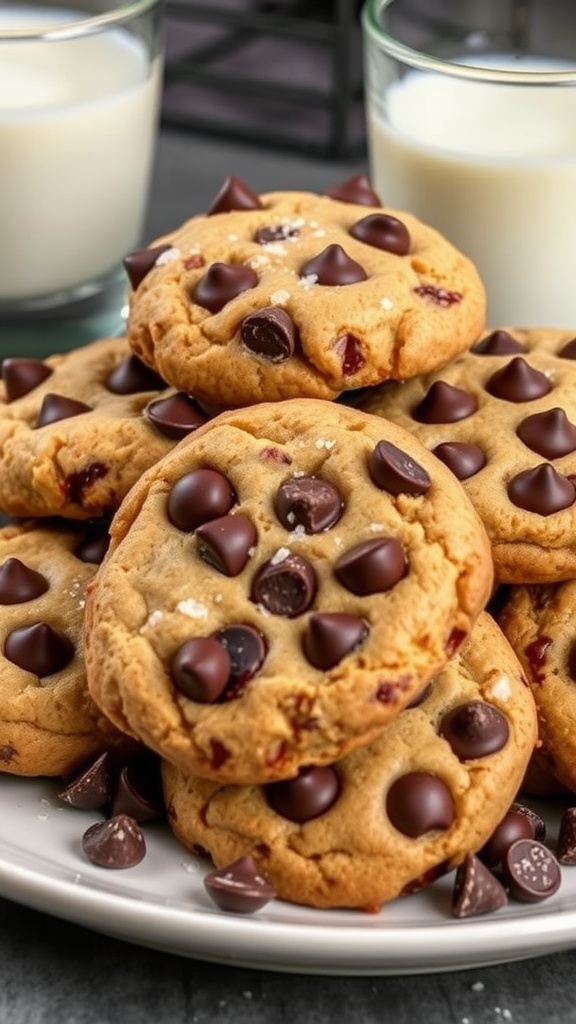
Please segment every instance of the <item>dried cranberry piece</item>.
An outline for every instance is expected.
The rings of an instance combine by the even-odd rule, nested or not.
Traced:
[[[361,341],[354,335],[349,332],[337,337],[331,345],[341,361],[343,374],[348,377],[352,376],[360,371],[366,363],[366,359]]]
[[[462,301],[462,293],[451,291],[428,284],[419,286],[414,289],[415,293],[424,298],[428,299],[434,304],[444,308],[448,308]]]

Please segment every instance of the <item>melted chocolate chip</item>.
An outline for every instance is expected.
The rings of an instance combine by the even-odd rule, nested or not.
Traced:
[[[205,468],[192,471],[179,478],[172,487],[167,502],[167,514],[171,522],[180,529],[187,532],[192,532],[203,523],[227,514],[237,499],[231,483],[224,475],[215,470]]]
[[[466,391],[440,380],[434,382],[418,405],[412,411],[412,416],[416,421],[424,423],[450,423],[464,419],[474,414],[477,408],[477,403],[475,397]]]
[[[412,838],[416,838],[432,830],[449,828],[453,822],[455,813],[452,796],[446,784],[438,777],[425,772],[413,772],[398,777],[392,784],[386,797],[386,811],[393,826],[402,833]]]
[[[0,605],[8,605],[24,603],[39,597],[49,589],[49,583],[45,576],[31,568],[15,557],[9,557],[0,567]]]
[[[195,637],[185,642],[176,652],[171,662],[171,676],[176,687],[184,696],[201,704],[210,704],[216,702],[227,686],[230,674],[230,659],[226,650],[217,640],[211,637]]]
[[[320,478],[303,476],[289,478],[279,486],[275,500],[275,510],[279,520],[289,531],[299,527],[303,528],[306,534],[315,534],[328,530],[339,520],[343,507],[343,500],[337,488],[329,482]]]
[[[223,868],[207,873],[204,878],[204,885],[209,896],[221,910],[233,913],[248,914],[253,913],[265,906],[275,895],[275,891],[262,876],[257,864],[251,856],[245,855]]]
[[[351,376],[359,372],[365,364],[366,360],[362,344],[360,340],[349,332],[336,338],[332,344],[333,349],[341,360],[342,371],[345,376]]]
[[[69,501],[81,505],[83,504],[85,492],[98,480],[104,478],[109,471],[109,467],[97,461],[86,466],[81,470],[68,474],[65,479],[64,484],[64,492],[67,496]]]
[[[251,589],[251,599],[273,614],[293,618],[305,612],[311,605],[315,597],[317,585],[315,573],[310,563],[300,556],[283,549],[274,557],[263,564],[254,577]]]
[[[509,361],[505,366],[493,373],[486,383],[486,390],[493,396],[507,401],[516,403],[533,400],[549,393],[552,387],[550,380],[545,374],[531,366],[524,358],[517,356]]]
[[[456,872],[452,898],[452,913],[454,917],[461,919],[493,912],[507,904],[507,894],[500,882],[478,857],[469,852]]]
[[[146,846],[144,837],[138,823],[130,816],[122,814],[102,822],[95,823],[86,830],[82,838],[82,849],[87,858],[93,863],[101,867],[112,869],[123,869],[133,867],[142,861],[146,853]]]
[[[295,226],[283,223],[283,224],[264,226],[257,229],[254,236],[254,241],[263,245],[275,242],[289,240],[293,240],[299,237],[300,233],[299,229]]]
[[[110,753],[106,751],[99,755],[76,776],[71,780],[59,795],[62,801],[76,808],[86,810],[96,810],[105,807],[111,800],[113,795],[116,773]]]
[[[368,245],[383,250],[402,256],[408,254],[410,247],[410,236],[408,230],[403,222],[393,216],[383,213],[369,215],[356,222],[350,229],[350,235]]]
[[[114,394],[126,395],[155,390],[161,390],[167,386],[162,378],[140,360],[137,356],[132,354],[126,357],[109,375],[106,380],[106,388]]]
[[[386,440],[380,440],[369,455],[368,464],[369,473],[373,483],[381,489],[396,496],[402,493],[417,496],[427,493],[431,485],[431,480],[426,470],[417,463],[407,454]]]
[[[171,244],[163,244],[156,246],[133,252],[123,260],[123,265],[133,290],[135,291],[153,267],[160,256],[172,248]]]
[[[59,421],[92,411],[91,407],[84,403],[61,395],[49,393],[44,396],[39,414],[35,426],[37,429]]]
[[[576,865],[576,807],[569,807],[564,809],[561,817],[558,835],[556,853],[557,858],[560,864],[569,865]]]
[[[380,198],[373,189],[367,176],[363,174],[357,174],[349,177],[326,190],[324,194],[331,198],[344,202],[368,206],[382,206]]]
[[[576,426],[569,421],[564,410],[557,407],[552,409],[526,417],[517,427],[516,433],[526,446],[548,460],[560,457],[576,450]]]
[[[206,215],[211,216],[218,213],[264,208],[258,195],[238,177],[231,175],[226,179],[207,210]]]
[[[506,745],[509,735],[508,721],[497,708],[481,701],[469,701],[450,710],[442,720],[439,733],[447,740],[456,756],[463,761],[485,757],[500,750]]]
[[[294,322],[288,313],[280,307],[266,307],[247,316],[243,321],[240,328],[240,333],[243,345],[251,353],[267,360],[272,363],[276,363],[285,361],[293,356],[298,342],[298,331]]]
[[[340,583],[349,591],[359,596],[366,596],[387,591],[406,575],[407,565],[403,547],[396,538],[382,537],[377,539],[362,542],[342,554],[337,560],[334,567],[335,574]]]
[[[365,621],[357,615],[335,612],[311,614],[303,640],[303,648],[308,661],[315,667],[323,671],[328,671],[354,650],[358,648],[368,634],[368,627]]]
[[[110,541],[110,536],[107,526],[92,531],[79,541],[74,550],[75,556],[80,560],[86,563],[93,564],[100,564],[103,560],[109,547]]]
[[[39,622],[32,625],[15,629],[6,636],[4,654],[7,659],[21,668],[41,678],[57,673],[66,667],[74,656],[74,645],[66,636],[54,630],[47,623]]]
[[[519,507],[542,516],[548,516],[571,506],[576,498],[576,491],[572,483],[565,477],[559,475],[551,464],[545,463],[533,469],[521,472],[510,480],[507,487],[508,495],[513,504]]]
[[[447,466],[459,480],[468,479],[481,470],[486,464],[486,457],[484,451],[477,444],[460,442],[445,442],[436,446],[433,450],[433,454]]]
[[[249,266],[216,262],[211,265],[206,273],[198,282],[193,292],[193,297],[195,302],[212,313],[217,313],[230,301],[246,290],[254,288],[258,282],[258,277],[255,271]]]
[[[360,282],[367,280],[367,275],[363,268],[345,252],[339,244],[333,244],[328,246],[317,255],[304,263],[299,272],[301,277],[313,277],[318,285],[325,286],[342,286]]]
[[[561,872],[557,859],[549,849],[534,839],[519,839],[510,846],[504,856],[502,863],[503,874],[512,896],[522,902],[539,902],[551,896],[559,889],[561,882]]]
[[[230,668],[227,688],[223,696],[227,699],[232,699],[240,695],[245,683],[255,676],[260,669],[265,659],[267,652],[267,646],[263,634],[255,628],[246,624],[231,624],[220,629],[213,634],[213,638],[220,644],[228,655]]]
[[[140,823],[148,822],[157,819],[163,815],[164,811],[160,764],[159,758],[154,755],[146,755],[134,759],[122,767],[117,780],[110,813],[112,817],[126,815]]]
[[[316,819],[328,811],[337,801],[341,791],[341,785],[336,770],[331,766],[316,767],[304,767],[295,778],[269,784],[265,788],[267,801],[276,813],[288,820],[300,824]]]
[[[5,358],[2,362],[2,378],[5,385],[8,403],[28,394],[53,373],[53,369],[40,360],[32,358],[22,357],[24,358]]]
[[[251,519],[241,513],[234,515],[227,515],[203,524],[197,528],[196,535],[199,555],[206,562],[225,575],[231,577],[238,575],[246,565],[257,540],[257,533]]]
[[[533,838],[533,831],[532,824],[524,814],[514,810],[509,810],[495,829],[479,853],[481,860],[489,867],[497,866],[501,861],[510,845],[519,839],[526,838]]]
[[[573,338],[562,347],[557,354],[560,358],[576,359],[576,338]]]
[[[149,403],[144,410],[144,415],[159,433],[172,440],[180,440],[207,422],[209,418],[194,399],[184,392],[180,392],[163,399],[157,399]]]
[[[471,350],[474,354],[494,356],[507,355],[512,355],[525,351],[524,346],[518,341],[506,330],[499,329],[492,332],[475,345]]]

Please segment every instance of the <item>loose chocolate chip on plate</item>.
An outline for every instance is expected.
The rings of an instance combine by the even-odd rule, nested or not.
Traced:
[[[407,574],[406,558],[401,544],[396,538],[382,537],[377,539],[362,542],[342,554],[337,560],[334,566],[334,573],[341,584],[348,590],[358,596],[365,596],[389,590]]]
[[[277,363],[285,361],[293,356],[298,342],[298,329],[290,316],[282,307],[271,306],[256,311],[245,318],[242,322],[240,329],[240,333],[243,345],[251,353],[267,360],[272,363]]]
[[[331,766],[312,766],[301,769],[297,777],[279,782],[269,784],[265,787],[266,799],[274,811],[288,820],[300,824],[316,819],[328,811],[337,801],[341,791],[341,784],[335,768]]]
[[[249,914],[258,911],[276,895],[274,889],[262,876],[256,862],[249,854],[224,867],[206,874],[204,878],[204,885],[208,894],[216,905],[222,910],[234,913]]]
[[[576,865],[576,807],[569,807],[564,809],[561,817],[558,835],[556,853],[557,858],[560,864],[569,865]]]
[[[299,272],[301,277],[312,277],[319,286],[342,286],[360,282],[367,280],[367,275],[364,269],[346,253],[344,249],[338,244],[331,244],[316,256],[305,262],[301,267]]]
[[[432,484],[428,472],[407,454],[386,440],[381,440],[376,445],[369,457],[368,466],[370,477],[375,485],[393,495],[406,494],[417,496],[426,494]]]
[[[447,786],[442,779],[429,773],[416,771],[399,776],[390,786],[386,799],[386,811],[393,826],[406,836],[416,838],[430,831],[448,829],[453,823],[455,814],[453,798]]]
[[[509,846],[518,839],[535,838],[532,824],[525,814],[510,808],[479,852],[479,857],[487,866],[492,867],[500,864]]]
[[[194,289],[193,296],[195,302],[212,313],[217,313],[230,301],[243,292],[255,287],[258,282],[258,277],[256,273],[251,267],[238,264],[229,264],[217,262],[211,265],[205,275],[199,280]]]
[[[184,643],[176,652],[171,662],[171,676],[178,690],[187,697],[201,704],[215,703],[226,688],[230,675],[230,659],[226,650],[216,639],[209,637],[194,637]]]
[[[192,532],[203,523],[227,514],[236,500],[235,492],[229,480],[219,471],[206,468],[189,472],[177,480],[172,487],[168,498],[167,507],[168,518],[178,528],[187,532]]]
[[[414,419],[422,423],[451,423],[464,419],[474,414],[477,408],[477,402],[473,395],[466,391],[440,380],[433,383],[421,401],[411,412]]]
[[[153,267],[160,256],[172,248],[171,244],[163,244],[134,252],[125,257],[123,265],[133,290],[135,291]]]
[[[106,751],[100,754],[66,785],[59,795],[62,801],[76,808],[86,810],[95,810],[100,809],[110,803],[113,795],[116,773],[111,754]]]
[[[59,421],[92,411],[90,406],[82,402],[57,394],[45,394],[35,426],[37,429]]]
[[[493,912],[505,905],[508,901],[505,889],[491,871],[473,853],[468,853],[456,872],[452,898],[452,913],[455,918],[466,918]]]
[[[471,351],[475,354],[482,355],[492,355],[496,356],[505,355],[512,355],[524,351],[524,346],[507,331],[502,329],[499,329],[492,332],[473,347]]]
[[[49,676],[62,670],[74,657],[74,645],[65,635],[56,631],[47,623],[39,622],[32,625],[18,628],[9,633],[5,640],[4,651],[6,658],[23,669],[41,678]]]
[[[274,557],[263,564],[254,577],[251,589],[251,599],[273,614],[291,618],[296,617],[306,611],[311,605],[315,597],[317,586],[316,576],[312,565],[305,559],[282,548]]]
[[[337,612],[325,612],[311,615],[303,639],[303,648],[309,662],[315,667],[323,671],[327,671],[332,668],[351,652],[359,647],[368,634],[368,626],[362,618],[352,614]]]
[[[114,394],[127,395],[148,391],[162,390],[167,386],[160,376],[142,362],[135,354],[126,357],[108,376],[106,380],[106,388]]]
[[[256,209],[262,209],[263,205],[258,195],[238,177],[232,175],[227,177],[220,189],[212,201],[206,212],[207,216],[225,212]]]
[[[118,776],[111,806],[111,816],[126,815],[141,823],[152,821],[162,816],[164,812],[164,805],[159,758],[153,754],[134,758],[122,767]]]
[[[338,521],[342,513],[343,501],[338,489],[329,481],[316,477],[300,476],[290,478],[283,482],[278,489],[275,500],[275,510],[279,520],[288,530],[292,530],[301,526],[306,534],[315,534],[326,531]]]
[[[179,440],[198,428],[208,421],[209,417],[192,397],[182,391],[166,398],[154,400],[147,405],[144,411],[144,415],[160,434],[172,440]]]
[[[456,756],[462,761],[485,757],[502,749],[507,743],[509,736],[509,728],[508,721],[497,708],[482,701],[470,701],[452,708],[443,718],[438,732],[447,740]]]
[[[26,357],[19,358],[5,358],[2,362],[2,378],[6,388],[7,400],[11,402],[29,393],[53,373],[53,369],[40,360]]]
[[[531,366],[524,358],[517,356],[509,361],[506,365],[492,375],[486,383],[486,390],[493,396],[507,401],[516,403],[533,400],[549,393],[552,387],[550,380],[545,374]]]
[[[82,840],[82,849],[89,860],[98,866],[113,869],[123,869],[135,866],[142,861],[146,853],[145,839],[138,823],[128,815],[121,814],[90,826],[84,833]]]
[[[545,845],[531,838],[517,840],[509,846],[503,858],[502,865],[503,875],[511,895],[521,902],[538,902],[550,897],[559,889],[561,882],[561,873],[559,864],[555,856]]]
[[[519,473],[510,480],[507,487],[508,496],[514,505],[542,516],[547,516],[572,506],[576,498],[576,491],[570,480],[558,474],[552,465],[545,463],[537,467]]]
[[[434,455],[442,461],[453,473],[460,480],[469,479],[483,468],[486,463],[486,457],[484,452],[477,444],[460,442],[445,442],[438,445],[432,450]]]
[[[242,514],[224,516],[203,524],[196,529],[198,552],[201,558],[226,576],[235,577],[245,568],[257,540],[257,532],[251,519]]]
[[[516,430],[517,435],[527,447],[548,460],[563,456],[576,450],[576,426],[569,421],[564,410],[559,407],[529,416],[520,422]]]
[[[512,802],[510,810],[524,815],[530,823],[532,830],[533,837],[540,841],[544,841],[546,837],[546,824],[543,818],[532,808],[518,802]]]
[[[45,576],[25,564],[19,559],[15,557],[9,557],[0,567],[0,605],[20,604],[37,598],[46,592],[49,588],[49,583]]]
[[[344,202],[368,206],[375,206],[380,207],[382,204],[379,196],[373,189],[367,176],[363,174],[357,174],[349,177],[326,190],[324,194],[331,198]]]
[[[373,247],[402,256],[408,254],[410,247],[410,235],[404,223],[395,217],[384,213],[375,213],[367,216],[358,221],[349,229],[351,236]]]

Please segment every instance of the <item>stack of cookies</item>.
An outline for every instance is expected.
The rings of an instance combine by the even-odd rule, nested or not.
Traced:
[[[5,590],[0,615],[4,655],[0,766],[22,774],[66,774],[96,752],[126,743],[153,753],[160,760],[169,825],[182,844],[209,854],[218,870],[239,862],[281,898],[313,906],[375,909],[396,896],[419,888],[482,851],[513,803],[536,745],[537,710],[526,676],[542,675],[555,636],[549,624],[543,645],[536,614],[566,616],[570,595],[554,588],[572,572],[575,553],[569,527],[576,491],[567,468],[572,441],[569,339],[546,332],[486,332],[484,288],[473,265],[438,233],[408,214],[383,208],[365,178],[355,176],[324,195],[282,192],[257,195],[235,177],[227,180],[209,210],[125,261],[132,289],[126,339],[109,339],[45,361],[4,360],[0,450],[6,471],[0,489],[0,510],[28,520],[3,532]],[[89,736],[57,762],[23,756],[33,730],[53,747],[74,732]],[[499,626],[487,609],[495,581],[531,586],[513,595]],[[77,552],[92,536],[101,539],[97,557],[81,569]],[[69,708],[63,676],[75,661],[74,695],[82,710]],[[534,621],[534,639],[526,641],[517,622]],[[69,659],[61,666],[56,653],[66,639]],[[63,554],[51,552],[52,537],[63,538]],[[19,733],[9,716],[17,695]],[[29,576],[47,583],[37,596]]]

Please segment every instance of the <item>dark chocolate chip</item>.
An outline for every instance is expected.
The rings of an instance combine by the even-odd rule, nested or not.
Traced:
[[[87,858],[96,865],[111,869],[123,869],[133,867],[142,861],[146,853],[145,839],[138,823],[128,815],[121,814],[90,826],[85,832],[82,838],[82,849]]]
[[[328,671],[336,665],[346,656],[359,647],[368,634],[368,626],[362,618],[353,614],[334,612],[311,614],[303,640],[303,648],[309,662],[315,667],[323,671]]]
[[[367,275],[364,269],[346,253],[344,249],[338,244],[331,244],[316,256],[305,262],[300,269],[299,273],[301,277],[314,277],[317,284],[323,286],[341,286],[361,282],[367,280]]]
[[[82,402],[61,395],[49,393],[51,394],[45,394],[35,426],[37,429],[59,421],[92,411],[90,406]]]
[[[540,841],[544,841],[546,837],[546,824],[543,818],[533,809],[521,803],[513,802],[509,810],[521,814],[525,816],[531,825],[533,837]]]
[[[573,640],[569,648],[568,657],[568,671],[570,676],[572,680],[576,681],[576,640]]]
[[[167,386],[160,376],[142,362],[140,358],[133,354],[126,357],[109,375],[106,380],[106,388],[114,394],[125,395],[135,394],[141,392],[162,390]]]
[[[240,329],[240,333],[243,345],[250,353],[260,356],[272,363],[276,363],[285,361],[293,356],[298,342],[298,331],[294,322],[288,313],[280,307],[271,306],[261,309],[247,316],[242,322]]]
[[[496,356],[505,355],[513,355],[525,351],[524,346],[506,330],[498,329],[489,334],[473,347],[471,351],[475,354],[482,355]]]
[[[198,552],[201,558],[226,576],[233,577],[239,574],[244,568],[257,541],[257,532],[251,519],[243,514],[226,515],[203,524],[196,529]]]
[[[455,442],[445,442],[436,446],[433,450],[433,454],[447,466],[460,481],[470,478],[482,469],[486,463],[485,453],[479,445],[473,443]]]
[[[402,256],[407,255],[410,249],[410,235],[404,223],[395,217],[384,213],[369,215],[356,222],[349,230],[350,235],[368,245]]]
[[[84,810],[98,810],[110,803],[113,795],[116,773],[112,758],[109,752],[105,751],[99,755],[65,786],[59,795],[60,799],[71,806]]]
[[[339,491],[332,483],[317,477],[302,476],[289,478],[279,486],[275,500],[275,510],[279,520],[288,530],[292,530],[301,526],[306,534],[316,534],[327,530],[339,520],[343,507],[343,501]]]
[[[369,457],[368,462],[369,473],[373,483],[378,487],[393,495],[406,494],[417,496],[427,493],[431,485],[431,480],[426,470],[416,462],[406,453],[384,439],[376,444]]]
[[[227,177],[206,211],[207,216],[225,212],[258,209],[262,209],[263,205],[258,195],[238,177],[232,175]]]
[[[431,695],[433,688],[432,683],[429,682],[411,699],[409,703],[405,705],[405,710],[419,706]]]
[[[506,891],[494,874],[485,866],[479,858],[472,853],[468,853],[456,872],[452,897],[452,915],[459,919],[491,913],[506,905],[508,901]]]
[[[365,364],[366,359],[361,341],[351,333],[347,333],[337,337],[332,344],[332,347],[340,359],[342,367],[342,371],[345,376],[352,376],[360,371]]]
[[[192,471],[179,478],[172,487],[167,502],[167,513],[170,520],[176,527],[187,532],[192,532],[203,523],[222,516],[228,513],[236,501],[236,495],[231,483],[221,472],[207,468]]]
[[[366,596],[387,591],[406,575],[407,565],[403,547],[396,538],[382,537],[377,539],[362,542],[342,554],[337,560],[334,567],[335,574],[340,583],[349,591],[359,596]]]
[[[355,174],[327,189],[324,194],[329,197],[339,201],[361,205],[370,206],[376,206],[380,207],[382,204],[380,198],[372,187],[367,176],[363,174]]]
[[[572,359],[576,359],[576,337],[565,344],[559,351],[557,355],[562,358]]]
[[[297,777],[265,786],[266,799],[274,811],[285,819],[300,824],[316,819],[332,808],[340,796],[341,786],[337,771],[331,766],[311,766],[301,769]]]
[[[9,557],[0,567],[0,605],[8,605],[24,603],[39,597],[49,589],[49,582],[44,575],[31,568],[15,557]]]
[[[416,838],[430,831],[448,829],[453,823],[455,814],[452,796],[446,784],[438,777],[426,772],[412,772],[398,777],[391,785],[386,798],[386,811],[393,826],[402,833],[412,838]]]
[[[564,809],[561,817],[558,835],[556,853],[557,858],[560,864],[569,865],[571,866],[576,865],[576,807],[569,807]]]
[[[5,385],[8,403],[28,394],[53,373],[53,369],[40,360],[32,358],[24,357],[20,358],[5,358],[2,362],[2,378]]]
[[[4,647],[4,653],[7,659],[21,668],[41,678],[49,676],[62,670],[74,658],[74,645],[66,636],[54,630],[47,623],[39,622],[32,625],[15,629],[7,635]]]
[[[132,289],[136,290],[149,272],[154,266],[161,255],[173,247],[169,244],[162,244],[160,245],[133,252],[124,258],[123,262],[123,266],[131,285]]]
[[[512,359],[502,368],[494,372],[485,385],[487,391],[493,396],[507,401],[516,403],[533,400],[549,393],[552,387],[550,380],[544,373],[531,366],[524,358],[517,356]]]
[[[264,662],[267,652],[266,640],[259,630],[247,624],[230,624],[218,630],[213,634],[213,638],[221,645],[227,654],[229,661],[229,675],[228,684],[223,695],[224,699],[232,699],[240,695],[245,683],[255,676]]]
[[[505,881],[512,896],[522,902],[538,902],[550,897],[559,889],[561,882],[561,873],[559,864],[552,851],[536,840],[527,838],[518,840],[508,847],[502,862],[502,869]]]
[[[479,852],[480,859],[490,868],[500,864],[507,850],[511,844],[519,839],[534,838],[533,826],[525,814],[510,809],[503,818]]]
[[[160,765],[160,759],[153,755],[135,758],[122,767],[117,780],[110,813],[112,817],[127,815],[140,823],[148,822],[157,819],[163,815],[164,809]]]
[[[315,597],[317,585],[315,573],[310,563],[303,558],[282,548],[275,556],[260,567],[253,580],[251,590],[251,599],[268,610],[272,614],[293,618],[305,612],[311,605]]]
[[[228,684],[230,673],[230,659],[222,644],[212,637],[195,637],[185,642],[176,652],[171,662],[171,676],[178,690],[188,698],[202,704],[215,703],[221,695]]]
[[[254,236],[254,241],[263,245],[275,242],[281,242],[287,240],[292,240],[298,238],[300,234],[299,229],[295,226],[283,223],[283,224],[264,226],[257,229]]]
[[[463,761],[484,757],[497,752],[505,746],[509,737],[509,728],[508,721],[500,711],[492,705],[477,700],[458,705],[450,710],[443,718],[439,728],[440,735],[446,739],[456,756]]]
[[[159,433],[172,440],[179,440],[186,436],[208,421],[209,417],[192,397],[183,392],[179,392],[166,398],[154,400],[148,404],[144,410],[144,415]]]
[[[517,435],[527,447],[548,460],[563,456],[576,450],[576,426],[569,421],[563,409],[556,407],[549,410],[529,416],[520,422],[516,430]]]
[[[204,885],[209,896],[221,910],[233,913],[248,914],[253,913],[265,906],[275,895],[275,891],[262,876],[255,860],[248,854],[222,868],[208,873],[204,876]]]
[[[466,391],[440,380],[434,382],[418,405],[412,411],[412,416],[416,421],[424,423],[452,423],[466,418],[476,413],[477,405],[475,397]]]
[[[195,302],[212,313],[217,313],[230,301],[246,290],[254,288],[258,282],[258,277],[256,273],[251,267],[238,264],[228,264],[221,262],[216,262],[211,265],[206,273],[198,282],[193,292],[193,297]]]
[[[552,465],[544,463],[539,466],[522,472],[513,477],[509,482],[507,488],[509,498],[514,505],[542,516],[548,516],[571,506],[576,498],[576,491],[570,480],[558,474]]]
[[[107,526],[100,529],[95,529],[86,535],[76,546],[74,550],[75,556],[80,560],[86,563],[93,564],[101,564],[107,552],[110,542],[110,535]]]

